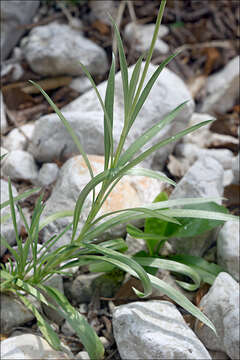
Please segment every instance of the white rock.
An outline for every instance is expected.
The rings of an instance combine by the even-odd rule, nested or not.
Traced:
[[[108,15],[109,14],[116,20],[118,9],[116,2],[112,0],[105,1],[100,3],[99,0],[92,0],[88,2],[91,9],[91,15],[96,19],[102,22],[111,26],[112,26],[112,24],[111,20]]]
[[[240,166],[240,162],[239,153],[237,156],[233,158],[232,164],[233,176],[234,176],[233,181],[234,184],[239,184],[240,176],[240,168],[239,170]]]
[[[61,332],[65,335],[68,336],[72,336],[76,334],[76,332],[69,323],[65,320],[65,321],[61,328]]]
[[[51,196],[47,201],[43,213],[43,217],[59,211],[69,209],[74,209],[77,200],[80,193],[84,187],[90,180],[90,176],[82,156],[76,156],[67,161],[61,168],[57,182],[53,189]],[[102,209],[100,210],[99,215],[116,210],[132,207],[141,206],[146,203],[151,203],[163,188],[163,183],[155,179],[135,176],[125,176],[117,185],[103,205]],[[67,218],[61,218],[46,226],[44,232],[43,237],[45,241],[55,234],[59,234],[59,231],[63,230],[70,220]],[[89,159],[95,175],[103,171],[104,165],[104,157],[90,155]],[[126,225],[123,224],[106,231],[104,238],[114,238],[125,235],[126,229]],[[91,193],[85,201],[79,223],[78,232],[86,219],[92,200]],[[59,240],[57,244],[52,247],[58,247],[69,242],[71,238],[71,230],[68,230]],[[99,190],[99,185],[96,189],[97,193]]]
[[[8,153],[8,150],[3,147],[0,147],[0,156],[4,156],[5,154],[5,157],[1,160],[0,165],[1,166],[5,160]]]
[[[29,141],[33,140],[32,139],[33,134],[34,130],[34,123],[30,123],[32,124],[27,124],[22,126],[18,128],[13,129],[5,138],[3,143],[5,148],[10,151],[17,150],[26,150]]]
[[[77,91],[81,94],[82,94],[92,88],[92,86],[90,81],[86,76],[82,76],[80,77],[74,78],[69,85],[69,87]]]
[[[125,240],[128,247],[128,250],[124,254],[133,255],[140,251],[145,250],[146,252],[147,246],[146,248],[146,243],[144,239],[136,239],[131,236],[132,235],[127,234],[126,238]]]
[[[14,150],[9,153],[2,167],[2,169],[3,175],[8,176],[13,180],[24,180],[28,181],[33,182],[37,179],[38,175],[38,171],[37,166],[32,155],[25,151],[21,150]]]
[[[148,98],[142,108],[127,138],[124,150],[125,150],[148,129],[186,99],[191,99],[191,96],[182,80],[176,75],[168,69],[164,69],[155,84]],[[90,90],[72,102],[62,109],[63,113],[78,137],[85,151],[90,154],[103,155],[104,151],[103,120],[103,114],[94,90]],[[52,114],[43,117],[36,122],[33,143],[29,150],[39,162],[50,162],[54,159],[61,157],[67,157],[73,153],[78,153],[73,141],[56,114]],[[143,147],[143,151],[158,141],[172,135],[186,127],[193,112],[194,105],[193,101],[189,101],[173,122],[164,128],[156,138]],[[119,72],[116,76],[114,119],[113,137],[115,146],[119,140],[123,124],[123,99],[121,77]],[[144,162],[144,166],[150,167],[154,161],[155,165],[158,170],[163,167],[168,156],[175,144],[168,144],[167,146],[158,150]],[[105,97],[106,81],[98,86],[99,91],[101,96]],[[146,79],[148,80],[157,67],[150,64],[149,72]],[[129,73],[129,77],[134,69],[130,66]]]
[[[212,112],[224,113],[232,108],[236,100],[239,96],[239,65],[240,57],[238,56],[233,59],[220,71],[213,75],[208,77],[206,88],[206,95],[205,99],[201,108],[201,112]]]
[[[6,130],[8,126],[7,120],[5,112],[3,99],[2,92],[0,92],[0,117],[1,115],[0,120],[0,133],[3,134]]]
[[[185,143],[190,143],[196,145],[200,148],[218,147],[223,147],[227,144],[231,144],[238,145],[238,139],[232,136],[221,134],[215,133],[210,130],[211,124],[212,123],[208,123],[208,124],[191,133],[190,133],[183,137],[182,142]],[[196,125],[204,121],[207,121],[216,118],[209,114],[193,113],[189,123],[189,127]]]
[[[11,64],[2,62],[1,75],[1,77],[8,75],[8,80],[10,77],[11,82],[14,82],[19,80],[24,74],[24,70],[20,63],[13,63]]]
[[[93,290],[92,288],[92,284],[95,279],[99,277],[99,274],[98,274],[92,273],[94,274],[81,274],[74,279],[74,281],[64,282],[64,287],[65,293],[69,296],[67,297],[72,299],[78,303],[88,303],[90,302]]]
[[[228,186],[228,185],[232,184],[234,178],[233,171],[230,169],[226,170],[224,172],[224,178],[223,183],[224,187]]]
[[[220,163],[213,158],[209,157],[204,157],[197,160],[177,185],[169,199],[203,197],[221,197],[223,193],[223,169]],[[181,254],[183,253],[187,253],[192,255],[201,256],[216,239],[216,231],[214,230],[206,232],[196,237],[180,239],[173,239],[169,240],[176,252]],[[221,204],[221,201],[217,202]]]
[[[133,22],[129,22],[125,27],[124,32],[124,36],[129,45],[133,48],[138,52],[143,53],[149,50],[154,32],[155,28],[155,24],[137,24]],[[165,42],[160,39],[169,33],[168,27],[161,25],[159,29],[159,33],[154,49],[154,55],[167,54],[169,51],[169,46]]]
[[[68,359],[72,358],[63,352],[57,351],[51,348],[47,341],[41,337],[36,335],[29,334],[22,335],[11,337],[1,342],[1,355],[4,359],[8,360],[13,359],[19,360],[42,359],[46,360],[51,359],[64,359],[68,360]]]
[[[21,301],[16,298],[2,294],[1,297],[1,309],[0,307],[1,315],[1,331],[3,334],[18,326],[22,325],[34,319],[33,313],[24,306]],[[33,297],[27,296],[28,300],[30,300],[33,305],[39,310],[41,309],[39,302]]]
[[[11,215],[6,221],[2,220],[1,223],[1,235],[5,238],[9,245],[13,245],[16,241],[16,237],[13,224],[12,222]],[[2,203],[9,200],[8,182],[4,180],[1,179],[0,183],[1,197],[1,203]],[[4,207],[1,211],[1,217],[3,218],[11,214],[10,207],[11,206],[6,206],[8,207]],[[20,231],[21,223],[19,212],[15,206],[16,219],[17,227],[18,228],[18,232]],[[0,251],[0,255],[2,256],[5,252],[7,249],[1,240]],[[13,197],[15,197],[19,194],[13,184],[12,189]]]
[[[10,52],[16,44],[22,35],[25,31],[21,26],[31,23],[31,21],[39,6],[40,1],[36,0],[16,0],[10,1],[1,1],[1,17],[2,21],[1,26],[1,61],[7,58]]]
[[[240,260],[239,243],[239,222],[226,221],[219,233],[217,241],[217,247],[218,263],[228,272],[239,282],[239,264]]]
[[[90,358],[87,352],[85,351],[80,351],[76,356],[76,360],[90,360]]]
[[[126,359],[209,359],[211,358],[208,352],[185,322],[180,313],[172,303],[165,301],[148,301],[146,302],[136,302],[129,304],[120,306],[116,308],[113,314],[113,325],[114,335],[121,358]]]
[[[105,74],[108,68],[108,63],[106,54],[103,49],[93,42],[85,38],[80,31],[64,24],[59,24],[54,22],[47,25],[35,27],[30,33],[26,42],[21,45],[26,59],[32,70],[39,74],[47,76],[68,75],[78,76],[84,74],[78,61],[81,61],[88,69],[90,73],[100,75]]]
[[[207,294],[202,298],[199,305],[203,310],[204,314],[212,321],[217,331],[218,337],[214,334],[214,332],[206,326],[200,326],[198,322],[196,322],[195,331],[197,335],[206,347],[211,350],[225,352],[232,359],[239,359],[239,351],[240,347],[239,340],[239,285],[228,273],[220,273],[215,280],[214,283]]]
[[[181,143],[176,145],[175,151],[177,156],[187,158],[191,166],[197,159],[204,157],[211,157],[217,160],[222,165],[225,170],[233,168],[232,167],[232,161],[234,156],[232,152],[233,151],[231,151],[227,149],[202,149],[200,148],[196,145],[188,143]]]
[[[35,183],[41,186],[47,186],[51,184],[55,181],[56,181],[59,173],[59,169],[56,163],[46,163],[44,164],[43,164],[39,172],[38,178]]]

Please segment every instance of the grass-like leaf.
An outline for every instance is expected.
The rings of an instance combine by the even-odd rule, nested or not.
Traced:
[[[48,286],[44,286],[43,288],[48,294],[60,307],[57,308],[57,310],[68,322],[75,331],[86,349],[89,355],[92,360],[97,359],[101,360],[104,355],[104,348],[101,342],[95,332],[88,323],[85,317],[78,312],[68,301],[64,295],[56,289]]]
[[[39,189],[41,188],[35,188],[30,190],[29,190],[17,196],[13,197],[13,201],[16,202],[28,197],[33,194],[41,190]],[[8,200],[0,204],[0,210],[9,205],[10,204],[10,200]]]
[[[164,174],[160,172],[149,169],[143,168],[134,168],[127,171],[125,175],[142,176],[144,176],[156,179],[170,184],[174,186],[176,186],[176,184],[173,180],[169,178]]]
[[[192,218],[209,219],[223,221],[239,221],[239,217],[229,214],[222,213],[218,212],[199,210],[189,209],[169,209],[167,210],[162,210],[161,213],[162,214],[167,216],[171,216],[179,218]]]
[[[175,118],[179,111],[183,109],[183,108],[187,102],[186,100],[185,102],[180,105],[168,114],[162,119],[149,129],[136,140],[134,142],[125,152],[120,158],[117,166],[121,166],[126,164],[139,150],[155,136],[169,123]]]
[[[33,85],[39,89],[39,90],[43,95],[49,104],[53,109],[56,113],[64,125],[68,132],[72,138],[80,153],[82,155],[88,169],[91,177],[94,177],[91,165],[88,159],[87,155],[84,150],[76,134],[72,128],[69,123],[65,118],[62,113],[59,109],[54,103],[44,90],[38,84],[33,81],[30,81]]]
[[[123,89],[124,99],[124,113],[125,123],[126,121],[128,111],[128,107],[127,109],[129,103],[128,98],[129,94],[128,75],[128,68],[126,58],[124,51],[123,44],[121,38],[120,33],[116,24],[112,17],[110,17],[111,20],[113,24],[114,28],[115,35],[117,40],[119,56],[120,68],[121,72]]]
[[[122,254],[111,249],[104,248],[98,245],[88,244],[87,247],[91,249],[94,249],[103,254],[113,259],[115,259],[124,264],[126,264],[132,268],[138,275],[141,280],[144,289],[144,293],[141,292],[136,289],[134,289],[135,293],[140,297],[145,297],[151,294],[152,290],[152,288],[148,275],[144,269],[140,266],[131,258],[126,255]]]
[[[114,54],[112,54],[112,63],[109,74],[106,91],[105,98],[105,107],[109,117],[111,128],[111,134],[109,134],[109,129],[106,116],[104,116],[104,142],[105,151],[104,153],[105,161],[104,170],[108,169],[108,166],[110,157],[113,153],[113,142],[109,139],[113,138],[112,132],[113,126],[113,112],[114,102],[115,80],[115,61]]]
[[[179,262],[175,261],[168,260],[156,258],[146,257],[139,257],[137,256],[133,258],[142,266],[147,266],[164,269],[167,270],[185,275],[192,279],[194,283],[194,284],[187,283],[182,281],[175,281],[178,283],[185,289],[190,291],[194,291],[199,288],[201,282],[201,278],[198,273],[197,271],[196,271],[191,267]]]

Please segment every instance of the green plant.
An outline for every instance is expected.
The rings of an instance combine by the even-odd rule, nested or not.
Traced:
[[[175,224],[155,218],[149,218],[145,220],[144,231],[141,230],[132,225],[127,225],[127,232],[135,238],[144,239],[147,246],[147,251],[141,251],[134,255],[139,259],[135,259],[142,265],[147,265],[148,261],[147,258],[152,257],[176,261],[191,267],[192,269],[198,273],[202,281],[212,285],[217,275],[222,271],[223,271],[221,267],[215,264],[211,264],[200,257],[186,254],[180,254],[165,256],[160,256],[162,248],[167,240],[173,238],[178,238],[178,241],[184,241],[185,238],[195,237],[215,228],[224,223],[223,221],[211,219],[187,218],[177,218],[180,224]],[[188,209],[202,211],[201,210],[228,214],[228,210],[224,207],[213,202],[208,203],[184,205],[182,209]],[[153,202],[167,201],[168,197],[166,193],[162,191]],[[155,274],[157,270],[147,267],[147,271]]]
[[[176,54],[169,57],[159,66],[145,86],[144,84],[164,10],[166,0],[162,0],[152,41],[142,73],[141,69],[143,58],[142,55],[136,63],[131,79],[128,79],[128,70],[122,42],[117,26],[113,23],[118,45],[124,97],[124,125],[120,139],[115,152],[113,138],[115,62],[113,57],[108,79],[105,100],[102,99],[90,74],[83,64],[80,64],[93,85],[103,110],[104,116],[104,133],[105,155],[104,172],[94,176],[89,160],[76,135],[61,112],[39,85],[32,82],[41,92],[58,115],[73,139],[85,161],[92,179],[79,194],[74,211],[68,210],[54,214],[47,218],[40,220],[43,209],[41,196],[36,205],[30,227],[28,225],[20,206],[19,210],[27,231],[28,237],[24,245],[18,235],[17,230],[14,204],[15,200],[12,196],[11,185],[9,181],[9,192],[10,200],[3,205],[11,205],[11,215],[16,232],[17,252],[3,240],[15,261],[9,260],[8,264],[2,266],[1,275],[1,291],[13,293],[18,296],[37,318],[39,327],[43,334],[54,348],[60,348],[59,340],[48,324],[22,293],[30,294],[51,307],[54,306],[46,300],[46,293],[60,305],[57,309],[70,323],[76,331],[89,354],[92,359],[102,359],[104,350],[101,343],[93,330],[86,321],[69,303],[64,296],[55,289],[45,285],[44,281],[57,273],[61,273],[67,269],[77,265],[98,264],[103,261],[109,264],[114,265],[140,279],[143,285],[143,292],[133,289],[140,298],[150,295],[153,286],[164,292],[177,303],[183,307],[215,331],[214,326],[206,316],[185,297],[163,281],[152,275],[147,273],[144,269],[136,260],[121,253],[125,247],[125,243],[121,238],[96,244],[96,239],[108,229],[120,224],[134,220],[154,217],[172,224],[179,224],[178,218],[199,218],[225,221],[238,219],[228,214],[200,210],[180,210],[174,207],[192,204],[198,204],[217,200],[215,199],[190,199],[168,200],[141,207],[121,210],[98,216],[98,212],[114,187],[124,175],[139,175],[151,177],[173,184],[173,181],[160,173],[150,170],[134,167],[156,150],[209,123],[209,120],[178,133],[174,136],[158,142],[139,155],[139,151],[166,125],[173,120],[179,111],[185,106],[184,102],[143,134],[123,153],[123,147],[127,136],[152,87],[163,69]],[[56,219],[65,216],[74,217],[63,233],[48,240],[44,245],[43,253],[37,254],[38,233],[47,225]],[[174,261],[152,258],[149,266],[167,268],[187,275],[193,280],[193,284],[185,283],[185,287],[196,289],[200,283],[200,277],[197,272],[184,264]],[[78,225],[81,212],[86,198],[92,192],[92,205],[85,223],[78,234]],[[52,251],[52,247],[58,240],[72,225],[72,238],[69,244]],[[94,188],[101,183],[101,189],[97,194]],[[31,248],[33,256],[31,261],[27,256]]]

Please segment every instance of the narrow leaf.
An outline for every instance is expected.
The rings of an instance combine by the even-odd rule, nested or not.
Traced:
[[[156,171],[144,168],[133,168],[128,171],[127,171],[125,175],[142,176],[144,176],[156,179],[170,184],[174,186],[176,186],[176,183],[165,175],[165,174],[158,171]]]
[[[28,197],[34,193],[38,192],[39,190],[40,192],[40,188],[36,188],[29,190],[15,197],[13,197],[13,201],[16,202]],[[2,209],[10,204],[10,200],[8,200],[0,204],[0,209]]]

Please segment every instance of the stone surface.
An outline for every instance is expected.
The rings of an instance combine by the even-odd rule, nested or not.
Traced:
[[[64,24],[59,24],[54,22],[47,25],[35,27],[30,33],[28,37],[21,46],[27,61],[33,71],[44,76],[70,75],[77,76],[84,74],[78,61],[81,61],[92,74],[104,75],[108,68],[108,63],[106,54],[103,49],[89,39],[85,38],[80,31]]]
[[[232,164],[233,176],[233,183],[235,184],[239,184],[240,176],[240,162],[239,153],[237,156],[233,158]]]
[[[90,360],[90,358],[87,352],[85,351],[80,351],[76,356],[76,360]]]
[[[74,281],[69,281],[64,283],[64,290],[68,298],[73,300],[77,303],[86,303],[90,302],[92,294],[93,289],[92,288],[92,284],[95,279],[100,275],[98,274],[81,274],[74,279]]]
[[[230,359],[227,354],[222,352],[216,351],[209,351],[210,357],[211,355],[212,360],[228,360]]]
[[[65,210],[73,210],[79,195],[83,188],[90,180],[90,176],[84,160],[81,156],[76,156],[67,161],[61,168],[58,179],[54,187],[51,195],[46,204],[43,214],[43,218],[58,211]],[[121,209],[141,206],[147,203],[151,203],[163,188],[163,183],[155,179],[136,176],[125,176],[117,185],[103,205],[98,215]],[[62,231],[69,222],[69,218],[65,217],[57,220],[46,226],[43,235],[44,242],[52,236]],[[104,165],[104,158],[99,156],[94,156],[90,155],[89,159],[95,175],[103,171]],[[123,224],[106,231],[104,238],[114,238],[125,235],[126,224]],[[77,234],[87,217],[91,204],[92,198],[90,193],[85,201],[79,223]],[[69,242],[71,238],[71,230],[68,230],[59,240],[57,244],[52,247],[58,247]],[[99,186],[96,186],[96,192],[99,192]]]
[[[234,179],[233,171],[230,169],[228,169],[224,171],[224,178],[223,183],[224,187],[228,186],[228,185],[232,184],[232,183]]]
[[[45,339],[39,336],[31,334],[22,335],[11,337],[2,341],[1,344],[1,353],[2,359],[11,360],[15,359],[20,360],[18,359],[25,360],[35,359],[37,360],[42,359],[46,360],[51,359],[69,359],[73,357],[62,352],[52,349]]]
[[[222,165],[225,170],[233,168],[232,167],[232,161],[234,156],[232,152],[233,151],[231,151],[227,149],[202,149],[200,148],[196,145],[188,143],[184,143],[186,144],[177,144],[176,148],[175,149],[176,155],[179,157],[183,157],[187,159],[189,163],[189,165],[192,165],[197,159],[207,157],[211,157],[217,160]]]
[[[240,58],[238,56],[233,59],[220,71],[213,75],[208,77],[206,88],[206,96],[201,108],[201,112],[209,112],[213,113],[216,112],[220,113],[224,113],[232,108],[234,104],[236,99],[239,98],[239,64]]]
[[[2,166],[5,160],[8,153],[8,150],[3,147],[0,147],[0,156],[4,156],[5,154],[5,156],[0,162],[0,166]]]
[[[59,173],[59,169],[56,163],[46,163],[44,164],[43,164],[39,172],[38,178],[35,183],[38,185],[43,186],[47,186],[51,184],[55,181],[56,181]]]
[[[14,150],[9,153],[2,167],[2,172],[4,176],[9,176],[11,180],[24,180],[28,181],[33,182],[37,179],[38,175],[38,171],[37,166],[32,155],[25,151],[21,150]]]
[[[91,89],[92,87],[91,83],[87,77],[86,76],[82,76],[80,77],[74,78],[69,85],[69,87],[77,91],[81,94],[82,94]]]
[[[5,133],[6,130],[8,126],[7,120],[4,107],[5,107],[3,100],[2,92],[0,92],[0,132],[1,134]]]
[[[181,79],[168,69],[164,69],[155,84],[149,96],[138,115],[137,119],[128,135],[124,148],[125,150],[148,129],[170,112],[178,105],[188,99],[190,100],[185,107],[171,123],[162,130],[159,135],[141,149],[145,150],[158,141],[172,135],[186,127],[193,112],[194,106],[191,96],[187,88]],[[92,89],[61,109],[63,113],[78,137],[85,151],[89,154],[100,155],[104,155],[103,114],[94,90]],[[36,123],[33,142],[29,150],[39,162],[50,162],[59,158],[67,158],[78,151],[70,136],[56,114],[52,114],[40,118]],[[115,99],[113,136],[115,147],[119,140],[123,125],[123,99],[121,78],[121,74],[118,72],[115,79]],[[174,147],[174,142],[158,150],[142,163],[145,166],[150,167],[153,165],[159,170],[163,168],[167,158]],[[101,96],[105,97],[106,81],[97,86]],[[150,64],[147,80],[158,67]],[[129,76],[132,74],[133,66],[129,68]]]
[[[238,145],[238,139],[232,136],[216,133],[212,132],[210,129],[212,123],[208,123],[208,124],[191,133],[190,133],[183,137],[182,142],[184,143],[188,143],[196,145],[201,148],[218,147],[223,147],[227,144],[231,144]],[[209,114],[193,113],[188,126],[193,126],[204,121],[207,121],[216,118]]]
[[[4,147],[9,151],[18,150],[26,150],[28,143],[32,140],[32,136],[34,131],[34,123],[30,123],[14,129],[6,136],[3,142]]]
[[[137,52],[142,53],[146,52],[149,50],[154,32],[155,28],[155,24],[137,24],[133,22],[129,22],[125,27],[124,31],[124,35],[125,39],[131,47],[131,49],[134,48]],[[154,55],[167,54],[169,51],[169,46],[165,42],[160,39],[169,33],[168,26],[161,25],[159,29],[159,33],[154,49]]]
[[[39,6],[40,1],[36,0],[13,0],[9,1],[3,0],[1,3],[1,61],[7,58],[10,52],[23,34],[25,30],[18,27],[25,25],[30,23]]]
[[[225,352],[232,359],[239,359],[240,354],[239,353],[240,346],[239,341],[239,284],[228,274],[223,272],[218,275],[209,291],[201,300],[199,305],[203,310],[204,314],[212,321],[217,331],[218,338],[211,329],[206,326],[200,326],[198,322],[196,322],[195,331],[197,335],[206,347],[211,350]]]
[[[137,302],[117,307],[113,314],[113,325],[114,335],[121,358],[126,359],[205,359],[211,359],[208,352],[198,339],[192,330],[186,324],[180,313],[172,303],[164,301],[156,301]]]
[[[1,305],[0,309],[1,315],[1,333],[4,334],[8,332],[12,329],[16,327],[24,324],[34,319],[34,315],[16,298],[2,294],[1,297]],[[28,300],[30,300],[33,305],[40,311],[40,305],[38,301],[34,298],[30,296],[27,296]]]
[[[91,17],[95,20],[99,20],[99,21],[109,25],[112,26],[112,24],[111,20],[108,15],[109,14],[116,20],[118,9],[116,2],[112,0],[105,1],[100,3],[99,0],[92,0],[88,2],[91,10]]]
[[[204,157],[195,162],[178,184],[171,194],[170,199],[202,197],[221,197],[223,194],[223,169],[220,163],[213,158],[209,157]],[[175,239],[170,239],[169,241],[172,245],[175,251],[180,254],[185,253],[198,256],[202,256],[208,248],[216,239],[216,230],[214,229],[193,238]]]
[[[132,255],[136,254],[138,252],[143,250],[146,251],[147,247],[144,239],[136,239],[131,236],[132,235],[127,234],[127,235],[125,240],[128,247],[128,249],[125,253],[125,254]]]
[[[218,262],[223,268],[225,270],[231,274],[235,280],[239,281],[239,270],[240,272],[239,265],[240,260],[239,243],[239,222],[226,221],[218,235],[217,244],[217,250]]]
[[[1,223],[1,235],[7,240],[8,244],[13,245],[16,241],[16,237],[11,217],[5,220],[7,221],[2,220]],[[1,203],[2,203],[9,200],[8,182],[4,180],[1,179],[0,183],[1,197]],[[6,215],[11,214],[10,207],[11,206],[6,206],[8,207],[4,207],[1,211],[1,217],[8,216]],[[19,212],[15,206],[16,217],[16,221],[18,229],[20,232],[21,222],[20,216]],[[1,240],[0,250],[0,254],[1,256],[4,254],[7,249]],[[13,197],[15,197],[19,194],[13,184],[12,189]]]

